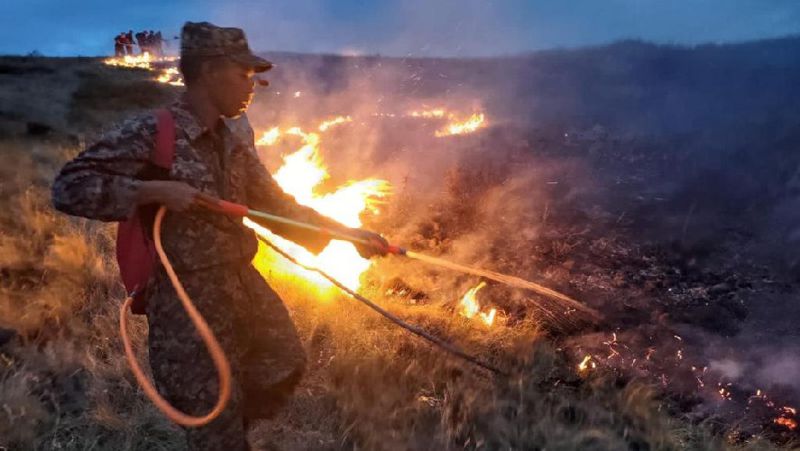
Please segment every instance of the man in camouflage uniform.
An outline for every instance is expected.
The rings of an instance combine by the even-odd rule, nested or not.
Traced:
[[[270,417],[287,398],[300,379],[306,362],[303,348],[284,305],[251,264],[258,246],[254,233],[235,219],[203,210],[194,203],[199,192],[291,218],[341,230],[345,227],[299,204],[282,191],[257,158],[252,130],[243,118],[235,124],[230,121],[244,113],[253,95],[253,73],[269,70],[271,63],[252,54],[241,29],[217,27],[208,23],[187,23],[182,30],[181,67],[187,88],[182,98],[170,107],[176,126],[175,159],[167,180],[141,180],[140,176],[148,167],[154,147],[156,120],[152,114],[129,120],[66,164],[53,184],[53,206],[68,214],[106,221],[126,220],[140,205],[164,204],[169,210],[163,222],[162,239],[165,250],[192,300],[216,335],[231,362],[233,381],[231,400],[223,414],[206,426],[186,429],[190,450],[247,450],[246,424],[254,419]],[[216,369],[162,268],[158,269],[150,286],[148,307],[150,365],[159,391],[177,408],[192,415],[206,414],[218,399],[218,383]],[[327,243],[327,238],[262,224],[318,253]],[[366,257],[384,253],[380,246],[387,243],[377,234],[352,228],[347,232],[378,242],[379,246],[359,246],[359,252]]]

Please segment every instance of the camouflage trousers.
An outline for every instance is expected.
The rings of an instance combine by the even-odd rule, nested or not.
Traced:
[[[230,402],[221,415],[205,427],[185,428],[189,450],[215,450],[236,451],[249,449],[246,439],[246,423],[251,420],[271,417],[288,399],[303,374],[306,357],[295,328],[283,303],[250,263],[222,266],[178,274],[187,292],[215,334],[230,360],[232,372],[232,390]],[[208,413],[218,398],[218,373],[205,347],[162,268],[156,275],[147,308],[150,362],[156,386],[164,397],[178,409],[190,414],[198,415]]]

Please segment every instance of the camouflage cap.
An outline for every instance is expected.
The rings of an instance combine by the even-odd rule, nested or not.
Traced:
[[[263,72],[273,68],[273,63],[253,54],[249,47],[243,29],[228,27],[219,27],[208,22],[186,22],[182,28],[181,43],[181,56],[225,56],[237,62],[253,68],[257,72]]]

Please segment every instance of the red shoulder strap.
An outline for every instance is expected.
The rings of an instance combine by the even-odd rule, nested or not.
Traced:
[[[160,109],[156,111],[157,129],[155,140],[155,151],[152,155],[152,163],[160,168],[170,169],[173,165],[175,146],[175,124],[174,119],[171,113],[168,109]]]

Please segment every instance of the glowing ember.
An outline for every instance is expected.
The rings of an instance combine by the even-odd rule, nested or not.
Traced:
[[[286,134],[301,137],[303,146],[294,153],[284,156],[282,166],[272,175],[285,192],[293,196],[298,203],[311,207],[322,214],[350,227],[361,227],[360,215],[365,211],[370,210],[377,213],[377,204],[388,194],[390,186],[385,180],[371,179],[349,182],[328,193],[317,193],[317,187],[330,176],[319,155],[320,137],[315,133],[306,133],[296,126],[287,130]],[[370,261],[362,258],[351,243],[333,240],[319,255],[313,255],[300,246],[271,233],[267,230],[245,219],[245,225],[252,228],[259,234],[268,238],[304,264],[319,268],[341,281],[348,288],[356,290],[360,287],[360,277],[371,265]],[[332,285],[319,275],[296,267],[290,268],[283,266],[285,274],[302,274],[310,286],[319,290],[330,289]],[[261,270],[271,272],[280,265],[278,255],[261,252],[254,263]],[[264,133],[257,145],[269,145],[274,143],[281,137],[281,131],[276,127]],[[321,296],[325,297],[325,292],[319,292]]]
[[[782,416],[775,419],[774,422],[779,425],[783,426],[789,429],[790,430],[795,430],[798,426],[797,420],[783,416]]]
[[[592,369],[596,368],[596,366],[595,362],[591,361],[592,357],[590,357],[592,356],[587,354],[583,359],[578,366],[578,368],[579,372],[583,373],[587,371],[591,366]]]
[[[322,122],[318,128],[319,132],[324,132],[333,126],[338,125],[343,123],[352,122],[352,118],[349,116],[339,116],[335,118],[327,121]]]
[[[772,421],[777,424],[785,427],[790,430],[795,430],[798,426],[797,420],[792,417],[796,417],[797,411],[794,407],[785,406],[780,409],[781,412],[779,416]]]
[[[485,115],[482,113],[475,113],[465,120],[461,121],[451,119],[451,122],[441,129],[435,132],[435,137],[441,137],[471,133],[484,126],[485,126]]]
[[[461,310],[462,315],[468,318],[472,318],[477,315],[482,319],[485,324],[490,326],[493,324],[496,314],[496,309],[490,309],[488,313],[480,312],[481,308],[476,296],[478,291],[483,288],[487,284],[481,281],[478,285],[468,290],[462,298],[460,302]]]
[[[175,86],[184,86],[183,79],[177,67],[171,67],[166,69],[157,77],[157,81]]]
[[[730,390],[725,387],[721,387],[717,390],[720,396],[723,400],[731,400],[732,398],[732,394]]]

